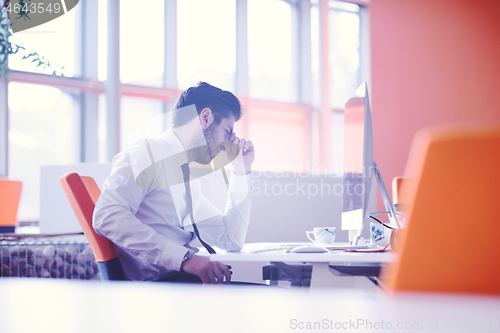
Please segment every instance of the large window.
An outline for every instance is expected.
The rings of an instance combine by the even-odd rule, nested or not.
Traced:
[[[359,6],[354,4],[348,4],[338,1],[331,1],[331,9],[329,13],[329,23],[330,27],[329,44],[330,86],[331,91],[330,98],[330,107],[343,109],[345,103],[351,96],[361,83],[359,75],[360,65],[360,57],[359,53],[360,43],[360,33]]]
[[[178,1],[177,29],[178,83],[180,89],[186,89],[200,81],[204,81],[226,90],[234,91],[234,78],[236,63],[236,0],[190,0],[188,1]]]
[[[292,11],[296,9],[286,2],[278,0],[250,0],[248,4],[248,41],[249,95],[254,98],[293,102],[297,101],[296,81],[293,73],[294,69],[292,63],[293,54],[298,51],[292,48],[293,38],[298,37],[293,35]]]
[[[360,74],[360,45],[361,41],[360,34],[360,6],[338,1],[330,1],[330,9],[328,18],[330,27],[329,44],[329,59],[328,59],[330,70],[329,78],[331,93],[329,96],[329,104],[335,111],[332,112],[330,122],[330,168],[334,173],[341,174],[343,166],[343,153],[344,115],[343,111],[346,102],[354,93],[362,81],[366,81],[368,78],[362,78]]]
[[[158,87],[163,85],[164,60],[164,0],[149,0],[142,2],[138,2],[134,0],[120,0],[120,77],[122,83],[131,83]]]
[[[98,0],[98,22],[97,20],[98,27],[98,79],[101,81],[105,81],[107,77],[107,64],[106,60],[107,54],[107,12],[108,0]]]
[[[171,109],[180,92],[200,81],[208,82],[223,89],[235,92],[242,102],[244,115],[234,128],[237,134],[253,141],[256,148],[255,171],[309,171],[322,160],[334,168],[341,164],[342,142],[343,105],[359,84],[366,79],[360,73],[369,73],[369,68],[363,68],[363,37],[368,33],[362,29],[367,8],[360,5],[364,0],[355,1],[295,0],[152,0],[141,2],[130,0],[100,0],[96,1],[80,1],[75,8],[59,18],[11,37],[11,42],[24,46],[28,53],[35,52],[44,57],[66,77],[52,76],[52,72],[20,58],[27,53],[11,56],[8,62],[13,74],[0,86],[7,93],[8,101],[0,100],[0,115],[9,120],[0,130],[0,149],[4,142],[9,149],[1,157],[0,175],[23,180],[24,186],[19,216],[20,220],[37,220],[39,207],[39,169],[41,165],[86,162],[110,162],[112,156],[125,147],[141,124],[151,124]],[[318,148],[318,136],[332,141],[327,148]],[[162,119],[155,131],[161,131],[168,126]]]
[[[320,31],[324,26],[328,26],[327,34],[328,46],[327,68],[328,106],[331,112],[330,117],[321,120],[329,122],[329,135],[325,136],[329,139],[329,168],[332,173],[342,174],[343,159],[343,132],[344,116],[343,112],[345,104],[363,81],[369,81],[370,78],[361,76],[361,53],[362,33],[368,34],[361,30],[361,11],[365,9],[359,5],[340,1],[328,1],[328,9],[327,22],[320,22],[320,4],[316,1],[312,1],[313,5],[311,9],[311,37],[312,65],[313,105],[320,105],[322,92],[321,74],[325,74],[325,69],[321,62]],[[364,71],[370,71],[367,67]],[[323,150],[320,154],[326,154]]]
[[[40,166],[58,164],[73,164],[78,162],[80,158],[79,140],[80,130],[79,93],[62,90],[49,86],[26,84],[11,82],[9,86],[9,106],[10,126],[8,134],[9,142],[9,177],[23,181],[23,188],[21,205],[19,213],[19,219],[32,221],[38,219],[39,209],[39,202]]]
[[[18,55],[10,57],[8,66],[12,69],[30,72],[52,74],[53,70],[46,69],[42,66],[38,66],[38,62],[32,62],[33,57],[29,60],[23,60],[22,56],[28,55],[35,52],[44,57],[50,62],[51,68],[59,70],[60,68],[64,67],[60,72],[67,76],[75,76],[80,74],[80,66],[77,60],[79,56],[78,51],[80,48],[80,39],[76,37],[79,32],[78,21],[77,17],[81,15],[79,6],[70,11],[66,14],[44,24],[13,34],[10,39],[10,42],[23,46],[26,50],[19,53]]]
[[[328,60],[329,104],[333,109],[340,110],[344,110],[344,104],[355,91],[361,83],[368,79],[360,77],[360,46],[361,40],[359,5],[337,1],[329,1],[328,26]],[[320,53],[320,23],[317,3],[315,2],[311,10],[312,34],[312,63],[314,91],[314,99],[315,103],[319,103],[319,95],[321,90],[319,86],[320,65],[319,61]]]
[[[156,121],[163,112],[163,107],[161,101],[150,99],[124,96],[122,99],[121,112],[121,147],[125,147],[130,144],[136,141],[137,136],[137,132],[141,132],[147,128],[148,132],[151,132],[151,122],[155,122],[157,128],[153,131],[159,135],[165,128],[161,122]]]

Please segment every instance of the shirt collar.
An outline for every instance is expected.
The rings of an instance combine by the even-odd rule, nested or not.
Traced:
[[[188,163],[188,161],[185,149],[176,134],[172,130],[167,130],[159,137],[166,145],[168,158],[171,162],[170,165],[174,165],[179,167],[183,164]]]

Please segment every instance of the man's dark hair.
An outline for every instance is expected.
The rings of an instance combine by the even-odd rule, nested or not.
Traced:
[[[186,124],[193,119],[193,115],[189,112],[182,112],[181,108],[194,104],[199,115],[203,109],[210,108],[214,115],[214,121],[215,125],[219,125],[223,118],[229,118],[231,114],[235,116],[235,122],[241,118],[241,104],[234,94],[232,93],[213,86],[205,82],[199,82],[197,85],[189,88],[183,92],[177,101],[173,109],[172,116],[172,126],[175,128]]]

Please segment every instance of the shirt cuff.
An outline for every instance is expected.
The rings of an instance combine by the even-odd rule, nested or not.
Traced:
[[[250,192],[251,192],[251,187],[252,173],[250,172],[249,174],[243,175],[238,175],[233,172],[232,172],[229,184],[229,191],[232,193],[237,193],[246,194]]]
[[[183,259],[187,251],[190,251],[185,247],[173,242],[169,241],[165,247],[162,253],[159,264],[164,267],[166,267],[173,270],[180,271]]]

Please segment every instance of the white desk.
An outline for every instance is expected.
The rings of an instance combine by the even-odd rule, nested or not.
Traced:
[[[500,297],[489,297],[424,294],[405,294],[392,297],[379,292],[364,292],[333,289],[305,292],[299,289],[212,285],[183,285],[163,283],[123,282],[99,282],[67,280],[17,279],[0,278],[0,332],[5,333],[23,333],[42,332],[59,333],[118,332],[122,333],[191,332],[239,332],[335,332],[339,331],[374,332],[392,331],[397,332],[499,332]],[[306,329],[308,324],[314,329]]]
[[[337,272],[331,269],[330,265],[364,265],[395,262],[397,259],[397,254],[392,252],[367,253],[359,252],[354,252],[336,251],[325,253],[287,253],[283,250],[259,252],[260,253],[251,253],[254,251],[267,248],[276,248],[291,243],[251,243],[245,245],[241,252],[226,252],[220,249],[216,249],[217,254],[210,255],[211,261],[232,262],[262,262],[307,263],[312,264],[311,288],[326,287],[370,287],[374,286],[371,282],[363,283],[367,278],[361,277],[341,277],[334,274]],[[198,254],[203,255],[209,255],[204,249]],[[298,245],[307,243],[296,243]]]

